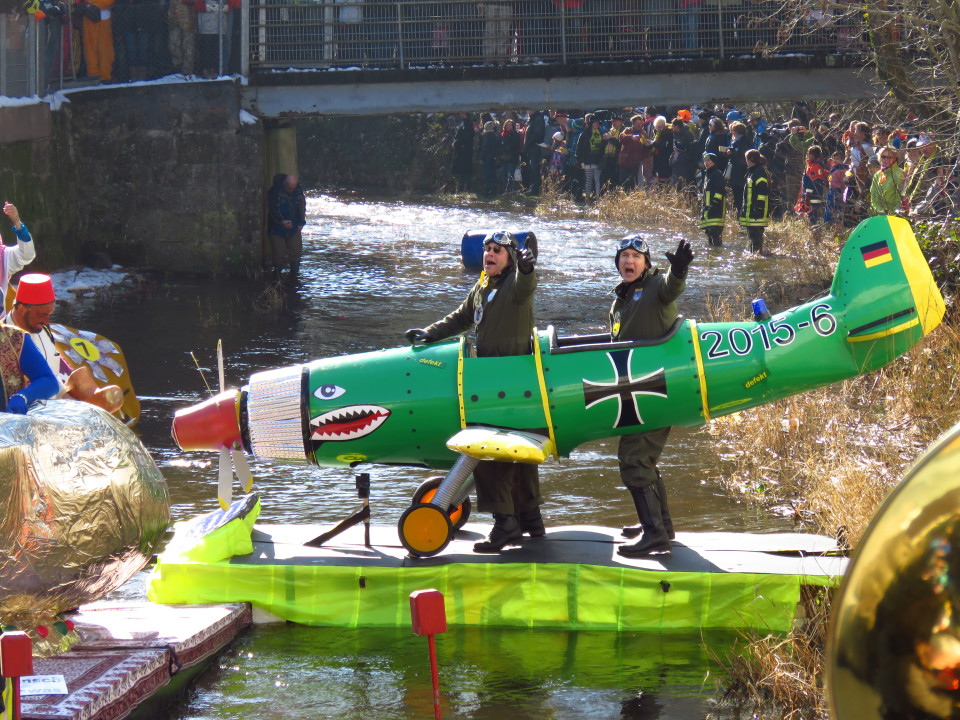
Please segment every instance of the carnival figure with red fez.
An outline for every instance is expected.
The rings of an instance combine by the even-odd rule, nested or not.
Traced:
[[[51,316],[55,308],[55,294],[51,277],[43,274],[28,274],[22,276],[17,287],[13,308],[0,318],[3,323],[15,326],[29,333],[34,344],[46,361],[58,382],[58,394],[63,394],[65,381],[69,373],[69,369],[63,362],[48,327]]]
[[[82,24],[82,38],[85,62],[88,75],[98,77],[102,83],[111,82],[115,53],[114,48],[111,15],[115,0],[85,0],[89,6],[84,13]]]
[[[11,246],[0,245],[0,298],[5,298],[10,278],[14,274],[18,272],[34,260],[36,254],[34,244],[28,228],[21,220],[16,206],[6,201],[3,205],[3,213],[11,220],[17,243]]]
[[[112,413],[121,407],[123,400],[123,392],[118,386],[108,385],[103,388],[98,387],[89,366],[74,369],[66,362],[57,349],[48,324],[55,308],[56,299],[52,279],[46,274],[28,274],[22,276],[18,285],[13,308],[3,316],[2,322],[27,332],[57,381],[57,396],[66,396],[89,402]]]
[[[40,400],[48,399],[57,395],[59,388],[58,382],[46,361],[27,332],[12,325],[0,324],[0,387],[2,387],[2,407],[6,412],[25,415],[30,405]]]

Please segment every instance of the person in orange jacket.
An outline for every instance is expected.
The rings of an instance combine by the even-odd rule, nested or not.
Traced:
[[[102,83],[111,82],[114,59],[115,57],[111,16],[111,8],[116,0],[86,0],[87,4],[91,6],[84,14],[82,25],[82,40],[85,60],[88,75],[98,77]],[[99,10],[99,20],[94,19],[96,15],[96,10]]]

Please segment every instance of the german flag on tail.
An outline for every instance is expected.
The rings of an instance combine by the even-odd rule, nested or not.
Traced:
[[[884,263],[889,262],[893,259],[890,249],[886,240],[883,240],[878,242],[863,246],[861,250],[865,266],[871,268]]]

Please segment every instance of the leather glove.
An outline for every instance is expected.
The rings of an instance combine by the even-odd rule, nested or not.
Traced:
[[[404,338],[412,345],[420,343],[427,343],[431,341],[428,334],[425,330],[417,328],[407,330],[404,334]]]
[[[526,247],[519,251],[517,264],[520,271],[525,274],[532,272],[537,260],[536,256],[531,248],[526,248]]]
[[[27,401],[21,394],[15,394],[8,400],[7,412],[15,414],[25,415],[27,412]]]
[[[666,256],[670,264],[672,273],[679,278],[684,278],[687,272],[688,267],[694,258],[690,243],[681,239],[675,253],[666,252]]]

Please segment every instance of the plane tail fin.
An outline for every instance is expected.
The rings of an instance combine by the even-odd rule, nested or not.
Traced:
[[[865,220],[855,229],[842,249],[830,293],[840,301],[848,340],[861,373],[878,368],[909,349],[939,325],[945,313],[945,303],[908,221],[895,216],[877,216]]]

